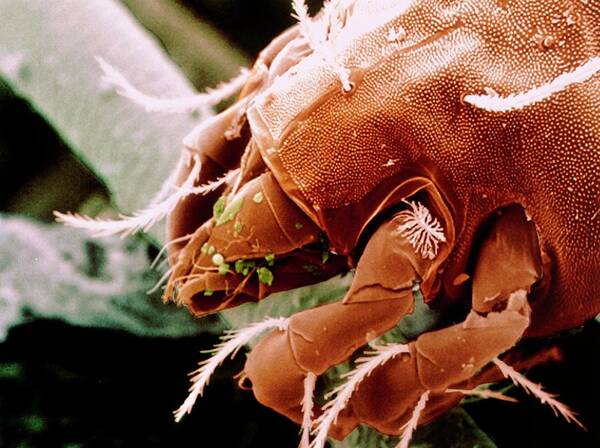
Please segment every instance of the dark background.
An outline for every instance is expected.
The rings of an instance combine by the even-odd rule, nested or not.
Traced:
[[[121,332],[73,327],[55,321],[33,321],[12,330],[6,342],[0,345],[0,447],[181,447],[185,446],[256,447],[296,447],[298,442],[298,427],[255,403],[250,393],[238,390],[232,377],[241,369],[243,355],[217,372],[204,398],[196,405],[195,412],[178,425],[174,424],[171,413],[185,396],[188,385],[185,374],[195,368],[199,351],[214,345],[217,337],[209,335],[181,339],[139,338]],[[600,324],[593,324],[540,345],[556,344],[564,350],[564,362],[534,369],[529,375],[532,380],[542,382],[548,390],[559,393],[561,400],[579,412],[590,431],[584,432],[554,416],[551,411],[518,391],[509,392],[521,401],[517,405],[491,401],[473,403],[465,407],[480,426],[501,447],[599,447],[600,370],[596,362],[600,337]],[[102,184],[74,158],[49,126],[26,105],[0,84],[0,211],[21,214],[49,222],[53,208],[74,209],[92,194],[105,194]],[[277,34],[291,24],[288,2],[283,0],[186,0],[185,5],[221,30],[229,40],[251,58]],[[56,178],[67,178],[78,186],[63,182],[57,187]]]

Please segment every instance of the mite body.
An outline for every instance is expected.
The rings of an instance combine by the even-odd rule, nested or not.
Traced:
[[[362,422],[388,434],[403,434],[402,443],[407,444],[413,428],[442,414],[478,385],[508,377],[528,388],[526,380],[515,371],[529,363],[514,356],[516,370],[504,363],[522,338],[549,335],[580,325],[600,312],[600,203],[600,5],[597,1],[463,0],[333,0],[312,20],[299,0],[294,3],[300,23],[273,41],[260,55],[235,105],[200,126],[185,140],[188,163],[180,166],[179,184],[189,179],[195,165],[202,167],[196,186],[227,176],[213,194],[186,196],[169,216],[172,270],[166,294],[200,316],[355,269],[352,286],[342,301],[301,312],[284,321],[272,321],[232,336],[226,350],[265,329],[273,328],[250,353],[244,372],[258,400],[305,426],[304,444],[313,425],[313,446],[323,446],[327,434],[342,438]],[[315,379],[394,327],[414,310],[416,290],[430,307],[445,310],[470,304],[461,322],[421,334],[404,346],[376,346],[322,410],[312,404]],[[177,412],[180,419],[204,388],[207,363],[199,369],[191,399]],[[553,400],[547,402],[568,419],[577,421],[567,407]]]
[[[205,215],[212,198],[188,198],[171,217],[171,239],[195,231],[193,238],[178,254],[168,293],[177,287],[179,300],[200,315],[331,276],[352,267],[356,269],[352,286],[343,301],[298,313],[263,338],[249,355],[245,370],[258,400],[306,426],[306,378],[316,377],[395,325],[413,311],[416,286],[430,306],[443,309],[469,299],[472,309],[463,322],[423,334],[355,384],[351,396],[342,400],[343,389],[320,414],[314,446],[321,444],[323,430],[341,438],[362,422],[388,434],[400,434],[411,419],[424,424],[457,403],[462,395],[447,390],[466,390],[502,376],[493,364],[524,337],[550,335],[581,324],[600,312],[600,245],[600,6],[597,2],[459,1],[337,2],[311,21],[296,4],[301,24],[280,37],[261,55],[238,102],[188,140],[188,150],[203,160],[203,183],[241,166],[238,182],[220,191],[228,204],[212,219]],[[213,252],[219,252],[227,268],[215,269]],[[227,129],[239,129],[235,139],[228,138]],[[272,274],[266,278],[254,274],[262,269]]]

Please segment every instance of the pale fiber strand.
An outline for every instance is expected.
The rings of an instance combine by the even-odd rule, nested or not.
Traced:
[[[523,375],[496,357],[493,361],[505,377],[513,381],[514,384],[523,388],[528,393],[539,399],[542,404],[547,404],[554,412],[556,416],[562,415],[568,423],[573,422],[585,430],[585,426],[577,419],[574,412],[566,405],[555,399],[556,395],[551,394],[543,390],[542,385],[533,383]]]
[[[161,259],[168,249],[173,245],[187,241],[191,240],[193,233],[192,234],[188,234],[174,239],[164,244],[152,262],[150,266],[152,269],[156,268],[159,263],[162,264]],[[165,260],[167,260],[167,257],[165,257]]]
[[[69,226],[89,231],[96,237],[115,235],[119,234],[125,236],[135,233],[141,230],[147,231],[151,226],[170,213],[175,207],[179,201],[190,194],[194,184],[200,174],[201,168],[200,160],[196,156],[194,165],[183,185],[161,202],[155,203],[142,210],[137,212],[130,216],[120,215],[120,219],[113,220],[97,219],[72,213],[64,214],[54,211],[57,221]]]
[[[221,83],[215,88],[211,89],[207,89],[205,93],[179,98],[159,98],[143,93],[137,88],[118,70],[101,57],[95,57],[103,72],[102,82],[106,85],[114,88],[119,95],[130,100],[134,103],[142,107],[148,112],[153,112],[176,113],[197,110],[206,107],[215,106],[231,97],[241,90],[249,79],[250,73],[247,69],[242,69],[239,75],[229,81]]]
[[[198,187],[193,186],[200,173],[201,163],[196,156],[194,166],[185,182],[169,196],[161,202],[153,204],[129,216],[121,215],[119,219],[110,220],[104,219],[96,219],[78,214],[53,212],[58,221],[68,226],[88,231],[95,237],[115,235],[127,236],[142,231],[147,231],[155,224],[166,217],[173,211],[180,201],[191,195],[202,195],[210,193],[224,184],[229,182],[238,174],[238,170],[231,171],[221,178]]]
[[[320,44],[320,39],[315,33],[314,25],[308,11],[308,8],[304,0],[292,0],[292,8],[293,10],[292,17],[298,21],[302,36],[307,40],[314,51],[317,51]]]
[[[172,170],[168,177],[163,183],[158,191],[149,202],[149,208],[153,205],[161,202],[170,196],[173,191],[177,189],[177,180],[180,173],[184,166],[190,166],[195,160],[195,154],[186,151],[183,156],[179,160],[174,170]]]
[[[287,330],[289,319],[285,318],[268,318],[265,321],[253,324],[243,329],[229,332],[222,338],[222,342],[206,353],[214,354],[210,358],[199,363],[199,368],[190,374],[192,384],[189,390],[189,394],[182,405],[174,412],[175,421],[179,423],[185,415],[190,413],[198,397],[202,396],[205,388],[208,384],[213,373],[227,358],[235,356],[240,349],[265,331],[271,329]]]
[[[495,399],[515,403],[519,401],[514,398],[510,397],[498,392],[487,389],[482,389],[476,388],[471,390],[455,389],[448,389],[444,392],[449,393],[458,393],[462,394],[466,396],[474,396],[479,397],[485,399]]]
[[[329,0],[324,5],[322,9],[323,13],[322,19],[323,26],[328,29],[327,40],[334,40],[343,30],[349,18],[349,9],[357,0]]]
[[[330,430],[332,426],[336,421],[340,412],[344,409],[351,397],[354,391],[364,379],[368,377],[373,370],[389,361],[400,354],[408,353],[409,349],[407,345],[393,344],[382,346],[376,346],[374,351],[367,352],[365,357],[358,359],[356,368],[343,376],[347,381],[326,395],[326,398],[332,397],[323,408],[324,413],[316,420],[316,427],[313,432],[315,436],[309,448],[324,448]]]
[[[150,201],[149,205],[157,204],[169,197],[169,196],[176,187],[176,182],[179,175],[180,171],[186,162],[186,157],[180,157],[180,158],[174,170],[173,169],[165,181],[164,181],[159,190],[153,197]]]
[[[571,72],[565,73],[560,75],[552,81],[548,83],[519,94],[514,94],[504,97],[492,94],[484,95],[468,95],[464,98],[465,102],[490,112],[507,112],[513,110],[518,110],[542,101],[566,89],[572,85],[585,82],[600,71],[600,57],[593,57],[588,62]]]
[[[301,32],[303,36],[308,42],[313,51],[325,61],[334,70],[340,81],[344,90],[349,91],[353,90],[350,81],[350,70],[340,64],[336,61],[333,41],[329,39],[329,21],[338,19],[332,17],[326,12],[320,21],[316,22],[309,16],[308,9],[304,0],[292,0],[293,17],[297,19],[299,23]],[[337,10],[331,7],[327,8],[331,11]]]
[[[304,382],[304,394],[301,406],[302,404],[303,419],[301,431],[301,440],[299,446],[301,448],[309,448],[310,442],[310,434],[312,429],[313,421],[314,395],[316,385],[317,377],[314,373],[310,372],[306,376]]]
[[[151,289],[146,292],[147,295],[151,295],[157,291],[167,282],[174,270],[174,267],[170,267],[161,277],[157,282]]]
[[[399,442],[396,446],[396,448],[408,448],[413,435],[418,425],[419,420],[429,398],[430,391],[425,391],[421,396],[418,402],[413,411],[411,418],[403,428],[404,428]]]

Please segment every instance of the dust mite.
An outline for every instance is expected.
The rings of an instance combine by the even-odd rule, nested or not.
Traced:
[[[406,447],[415,427],[439,417],[468,394],[494,395],[476,386],[509,377],[569,420],[581,425],[572,411],[517,372],[545,358],[520,356],[517,343],[524,338],[547,336],[578,326],[600,312],[600,210],[600,1],[462,0],[330,0],[318,16],[310,18],[302,1],[292,2],[300,23],[277,38],[260,54],[253,68],[219,90],[177,104],[184,109],[218,101],[240,88],[239,98],[231,107],[198,126],[185,140],[185,150],[176,175],[177,191],[141,214],[119,222],[97,222],[71,215],[59,215],[67,223],[105,233],[121,233],[141,229],[168,214],[171,269],[164,297],[178,302],[199,316],[263,298],[271,293],[311,284],[355,268],[352,286],[341,301],[297,313],[288,319],[269,319],[229,335],[195,374],[190,396],[175,415],[181,419],[204,389],[214,368],[254,337],[263,336],[249,355],[243,374],[248,378],[257,400],[303,425],[302,445],[321,448],[329,435],[341,440],[362,422],[386,434],[402,434],[399,446]],[[461,323],[425,332],[406,344],[370,345],[344,383],[321,408],[313,400],[316,378],[394,327],[415,308],[415,288],[429,306],[445,310],[469,301],[470,311]],[[153,103],[106,66],[107,75],[126,95],[139,102],[169,109],[173,104]]]

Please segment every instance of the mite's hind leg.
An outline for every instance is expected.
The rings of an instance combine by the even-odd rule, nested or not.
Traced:
[[[480,251],[474,275],[473,296],[473,309],[462,323],[436,331],[423,334],[409,344],[409,354],[392,360],[377,369],[358,387],[351,401],[351,407],[357,419],[389,434],[399,434],[403,425],[410,419],[415,405],[422,395],[428,392],[429,400],[420,418],[420,423],[426,423],[456,404],[460,396],[447,397],[446,389],[463,389],[479,384],[484,379],[478,377],[484,368],[498,356],[512,348],[520,339],[530,323],[530,310],[527,297],[542,275],[540,252],[534,223],[528,221],[522,209],[515,207],[504,211],[493,226]]]
[[[429,394],[428,403],[419,420],[421,424],[429,422],[455,405],[463,397],[446,393],[447,389],[471,389],[481,382],[477,377],[480,371],[499,355],[512,348],[522,336],[530,321],[525,291],[521,290],[512,295],[505,310],[497,313],[489,313],[485,318],[472,312],[464,322],[448,328],[423,334],[408,346],[409,353],[391,360],[377,369],[359,385],[350,403],[353,413],[360,422],[366,423],[384,433],[399,435],[404,424],[410,419],[417,401],[425,393]]]

